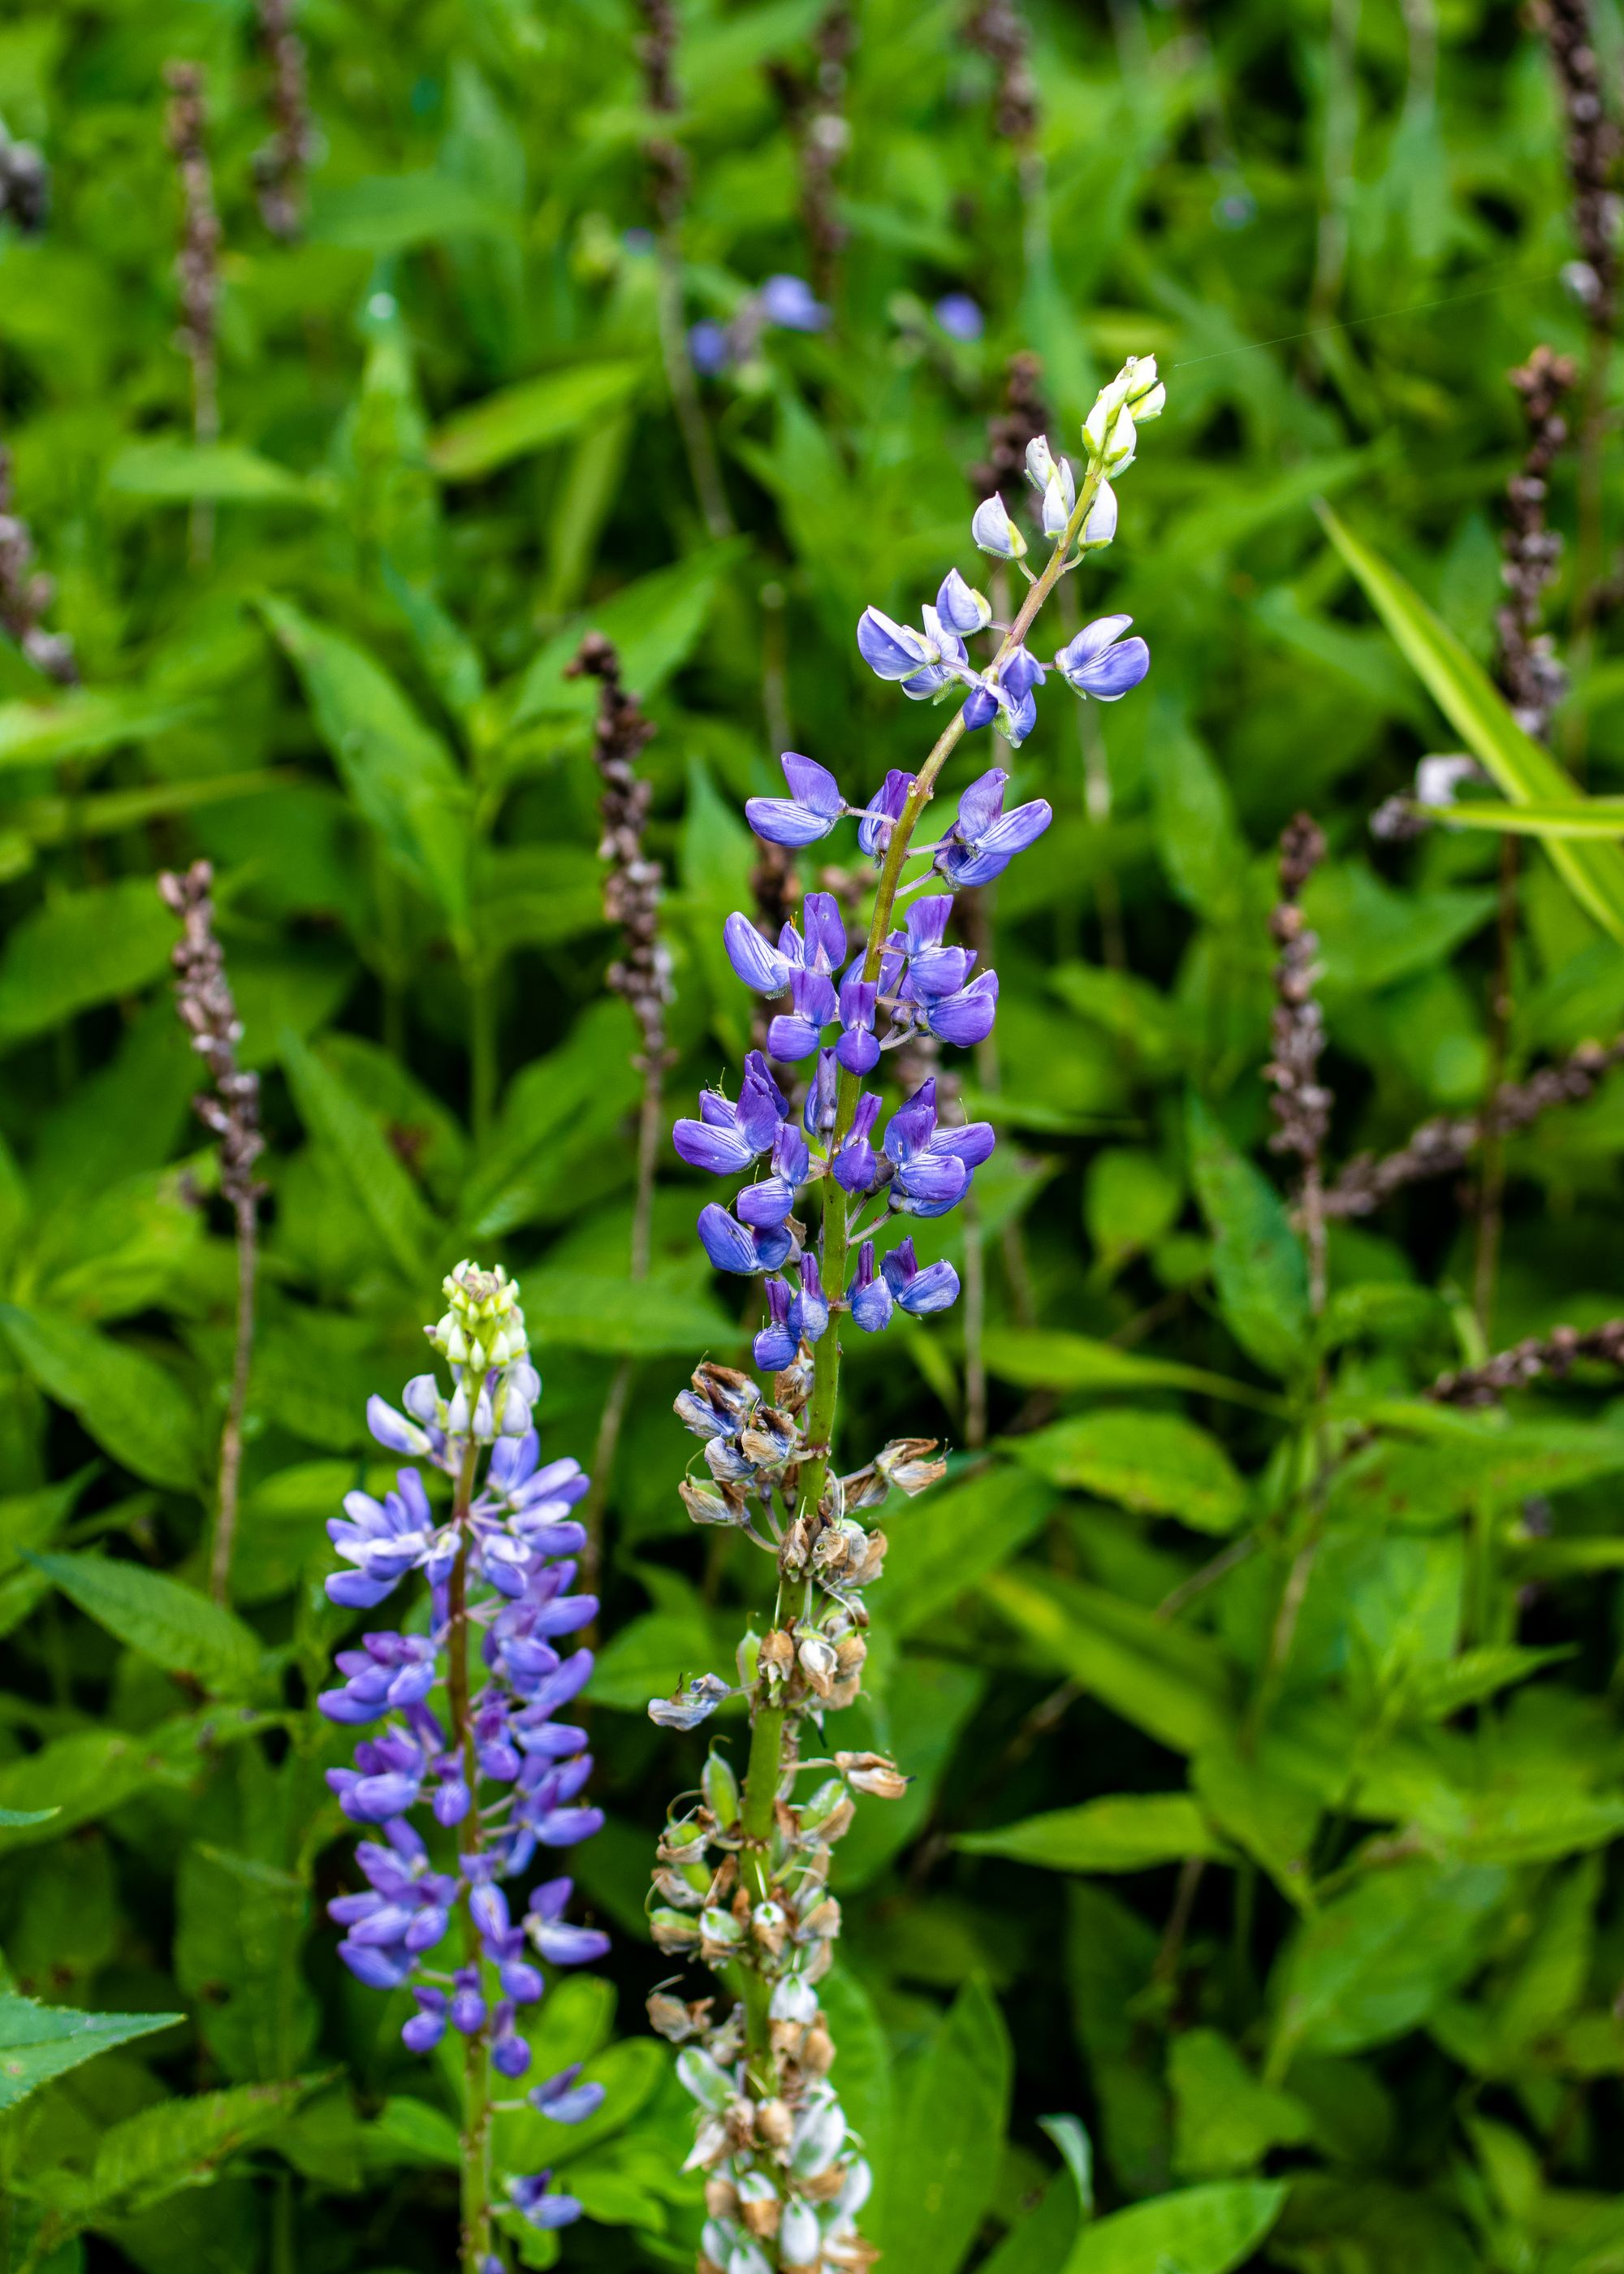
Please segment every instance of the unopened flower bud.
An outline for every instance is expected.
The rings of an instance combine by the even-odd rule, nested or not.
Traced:
[[[688,2045],[679,2055],[675,2067],[680,2083],[703,2107],[718,2115],[728,2106],[732,2097],[732,2086],[726,2074],[710,2054],[698,2045]]]
[[[739,1820],[740,1794],[736,1773],[725,1756],[712,1749],[709,1754],[702,1775],[702,1788],[705,1801],[719,1826],[729,1829]]]
[[[979,549],[995,557],[1006,560],[1019,560],[1027,551],[1026,540],[1008,513],[1001,497],[995,493],[977,507],[972,521],[972,537]]]
[[[781,1629],[774,1629],[762,1638],[758,1661],[760,1671],[768,1680],[778,1683],[787,1682],[793,1673],[794,1662],[794,1646],[790,1635]]]
[[[751,1914],[750,1926],[753,1938],[771,1956],[776,1956],[783,1948],[787,1931],[786,1916],[781,1905],[770,1900],[756,1903]]]
[[[1108,546],[1116,536],[1118,521],[1118,508],[1116,498],[1109,482],[1101,481],[1078,540],[1079,553],[1086,553]]]
[[[739,2208],[739,2194],[732,2180],[719,2175],[713,2175],[705,2182],[704,2202],[708,2216],[714,2219],[737,2218]]]
[[[778,2232],[782,2206],[777,2187],[766,2173],[758,2171],[741,2173],[738,2184],[741,2220],[750,2235],[759,2238],[771,2238]]]
[[[1055,468],[1055,462],[1046,436],[1039,435],[1028,441],[1025,456],[1026,472],[1028,482],[1041,493],[1046,490]]]
[[[756,2128],[762,2140],[773,2150],[781,2151],[788,2147],[793,2128],[793,2121],[790,2109],[781,2098],[774,2097],[759,2103],[756,2113]]]
[[[651,1935],[658,1948],[669,1955],[689,1952],[698,1946],[701,1932],[695,1921],[671,1909],[662,1908],[650,1912],[649,1923]]]
[[[806,2202],[796,2200],[785,2206],[778,2235],[780,2263],[787,2274],[804,2274],[804,2270],[816,2270],[821,2255],[822,2233],[816,2215]]]
[[[834,2063],[835,2048],[828,2029],[821,2016],[807,2030],[801,2047],[800,2064],[809,2074],[819,2075],[826,2074]]]

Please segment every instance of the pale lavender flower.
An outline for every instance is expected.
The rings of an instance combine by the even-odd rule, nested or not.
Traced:
[[[1148,647],[1141,636],[1125,640],[1121,637],[1133,621],[1129,615],[1103,617],[1085,627],[1054,658],[1054,666],[1078,693],[1102,701],[1116,702],[1143,681],[1151,665]]]

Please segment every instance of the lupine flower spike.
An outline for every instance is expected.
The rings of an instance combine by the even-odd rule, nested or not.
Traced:
[[[542,1459],[532,1414],[542,1385],[530,1359],[518,1286],[502,1272],[461,1262],[444,1282],[447,1310],[425,1333],[448,1368],[448,1384],[429,1371],[407,1382],[398,1408],[372,1397],[366,1420],[379,1443],[410,1459],[383,1498],[354,1489],[327,1529],[344,1566],[325,1583],[335,1604],[373,1611],[415,1570],[428,1582],[424,1618],[368,1632],[336,1657],[342,1683],[317,1701],[329,1721],[367,1729],[349,1767],[326,1772],[343,1813],[372,1833],[356,1849],[366,1888],[335,1899],[328,1913],[344,1931],[338,1954],[358,1980],[380,1991],[410,1990],[416,2008],[401,2032],[411,2052],[430,2053],[449,2029],[467,2044],[462,2258],[463,2274],[501,2274],[492,2248],[487,2073],[523,2080],[532,2059],[521,2022],[545,1996],[547,1969],[590,1963],[609,1948],[603,1932],[565,1921],[572,1880],[545,1875],[523,1895],[515,1885],[602,1827],[602,1811],[581,1799],[592,1766],[584,1729],[560,1718],[584,1689],[594,1659],[569,1640],[597,1615],[596,1598],[572,1591],[585,1530],[571,1513],[589,1482],[573,1458]],[[582,2207],[543,2172],[508,2179],[507,2204],[543,2230],[573,2222]],[[531,2089],[530,2105],[554,2123],[579,2123],[599,2105],[604,2090],[570,2068]],[[460,1963],[437,1955],[459,1916]],[[432,1490],[417,1462],[451,1484]]]
[[[906,1775],[881,1754],[831,1748],[824,1720],[860,1695],[872,1586],[883,1570],[886,1535],[865,1520],[893,1495],[917,1495],[944,1473],[933,1439],[902,1438],[843,1475],[832,1465],[843,1331],[882,1335],[898,1313],[923,1319],[957,1301],[959,1276],[947,1258],[921,1261],[913,1228],[951,1215],[994,1149],[992,1126],[949,1118],[946,1091],[929,1072],[899,1097],[884,1094],[883,1070],[940,1045],[974,1047],[993,1028],[999,978],[949,935],[957,892],[995,877],[1048,829],[1052,810],[1042,798],[1006,805],[1009,772],[995,766],[964,785],[944,836],[913,842],[943,764],[966,734],[995,719],[1014,746],[1030,732],[1047,671],[1025,640],[1053,586],[1115,533],[1117,507],[1105,477],[1132,464],[1139,427],[1162,408],[1154,361],[1131,362],[1101,395],[1085,431],[1082,475],[1036,437],[1026,454],[1050,554],[990,665],[973,665],[966,642],[990,627],[990,604],[952,568],[915,628],[869,607],[856,630],[868,667],[913,698],[959,704],[917,774],[893,770],[864,804],[849,801],[831,769],[802,753],[784,755],[786,797],[751,799],[746,815],[759,839],[792,848],[817,844],[848,818],[880,874],[865,939],[854,947],[835,897],[815,891],[771,941],[741,911],[724,924],[725,952],[742,984],[778,1005],[736,1086],[709,1088],[672,1132],[676,1154],[692,1169],[739,1181],[732,1200],[702,1206],[696,1233],[713,1269],[764,1281],[752,1374],[707,1359],[675,1403],[701,1451],[680,1495],[695,1523],[735,1528],[774,1560],[777,1593],[771,1623],[741,1640],[733,1677],[703,1672],[648,1709],[660,1728],[689,1732],[733,1699],[748,1703],[751,1729],[743,1784],[718,1744],[705,1765],[700,1801],[673,1812],[658,1850],[650,1930],[663,1953],[710,1966],[743,1994],[724,2015],[659,1990],[649,2002],[653,2026],[681,2048],[677,2073],[700,2108],[691,2166],[708,2175],[698,2274],[855,2274],[874,2255],[859,2231],[871,2177],[829,2075],[835,2052],[817,1995],[841,1919],[827,1888],[831,1849],[852,1822],[857,1797],[897,1797]],[[1054,667],[1082,694],[1115,701],[1145,677],[1149,651],[1121,616],[1102,618],[1060,651]],[[986,551],[1019,561],[1029,546],[1005,502],[996,495],[976,509],[973,534]],[[929,863],[906,886],[902,872],[914,858]],[[800,1779],[831,1770],[808,1792]]]

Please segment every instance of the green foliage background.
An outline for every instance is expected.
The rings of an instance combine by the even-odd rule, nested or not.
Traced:
[[[15,0],[0,23],[0,113],[55,169],[44,236],[0,234],[0,433],[86,689],[60,697],[0,641],[0,2212],[9,2268],[417,2274],[454,2249],[448,2078],[398,2048],[399,2013],[341,1972],[322,1910],[348,1849],[320,1774],[342,1742],[305,1709],[348,1622],[321,1595],[337,1497],[372,1468],[367,1392],[393,1395],[440,1274],[461,1253],[521,1274],[545,1375],[547,1449],[589,1457],[615,1366],[633,1359],[594,1722],[605,1834],[578,1865],[594,1911],[618,1931],[604,1980],[554,1992],[537,2024],[545,2067],[590,2056],[610,2094],[558,2152],[591,2222],[563,2254],[585,2269],[688,2263],[699,2225],[666,2054],[640,2001],[662,1972],[641,1912],[665,1799],[699,1760],[642,1712],[680,1672],[724,1666],[762,1580],[746,1544],[701,1542],[675,1491],[690,1446],[668,1404],[702,1351],[742,1350],[736,1291],[710,1280],[691,1235],[697,1182],[668,1161],[658,1193],[655,1271],[627,1280],[635,1078],[622,1006],[605,994],[589,692],[561,675],[583,630],[611,633],[659,727],[646,761],[674,965],[675,1100],[737,1059],[746,999],[718,960],[719,920],[748,892],[742,796],[777,787],[771,724],[861,794],[923,749],[921,717],[859,666],[861,606],[911,615],[951,561],[971,569],[965,470],[1009,353],[1043,357],[1057,445],[1128,350],[1161,357],[1170,396],[1123,491],[1122,531],[1087,609],[1132,613],[1154,649],[1147,687],[1083,717],[1052,686],[1017,787],[1055,805],[1056,825],[1000,889],[997,1090],[1004,1143],[982,1178],[995,1449],[891,1523],[862,1710],[915,1780],[905,1802],[868,1804],[842,1850],[838,2080],[881,2174],[872,2228],[888,2274],[1603,2274],[1623,2264],[1616,1572],[1624,1437],[1614,1384],[1583,1376],[1514,1417],[1450,1418],[1417,1394],[1476,1352],[1470,1199],[1447,1181],[1331,1239],[1331,1300],[1308,1320],[1300,1253],[1264,1147],[1274,837],[1307,804],[1331,834],[1307,907],[1322,942],[1335,1148],[1392,1141],[1483,1095],[1496,852],[1437,831],[1413,850],[1372,846],[1367,817],[1452,733],[1358,595],[1310,507],[1317,497],[1397,565],[1468,650],[1492,656],[1498,502],[1520,446],[1505,373],[1539,339],[1579,345],[1559,132],[1544,52],[1502,0],[1034,7],[1047,202],[1026,212],[957,5],[861,0],[838,178],[850,241],[821,338],[770,333],[749,369],[706,387],[739,536],[706,537],[669,410],[658,339],[632,12],[615,0],[312,0],[303,14],[323,152],[308,238],[280,247],[250,188],[267,126],[250,11],[242,0]],[[213,1453],[229,1367],[233,1261],[171,1005],[154,869],[207,853],[244,1029],[266,1080],[271,1197],[234,1609],[201,1592]],[[690,317],[806,267],[793,149],[766,67],[806,66],[819,0],[685,5]],[[1513,1149],[1494,1340],[1609,1316],[1623,1275],[1624,1088],[1547,1118]],[[162,65],[207,64],[224,222],[223,440],[192,448],[171,270],[177,197],[162,141]],[[1612,1036],[1624,954],[1538,854],[1528,861],[1515,965],[1514,1067]],[[848,1465],[906,1430],[963,1441],[964,1312],[853,1353]],[[1561,724],[1598,789],[1624,789],[1624,667],[1605,635]],[[956,343],[928,312],[950,288],[988,312],[981,343]],[[1324,1432],[1380,1425],[1314,1488]],[[193,564],[189,519],[208,504],[212,560]]]

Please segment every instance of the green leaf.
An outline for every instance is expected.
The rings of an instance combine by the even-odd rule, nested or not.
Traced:
[[[1055,1505],[1055,1495],[1043,1480],[1016,1466],[999,1465],[972,1477],[934,1488],[898,1512],[898,1521],[888,1529],[888,1549],[883,1581],[885,1623],[898,1638],[921,1635],[991,1571],[1017,1553],[1039,1531]]]
[[[1578,795],[1573,781],[1549,752],[1522,728],[1481,666],[1400,575],[1322,503],[1318,510],[1327,533],[1388,630],[1456,732],[1509,801],[1520,804],[1571,805]],[[1615,846],[1555,839],[1546,840],[1549,856],[1583,907],[1615,937],[1624,941],[1624,852]]]
[[[1233,1728],[1227,1666],[1218,1647],[1201,1635],[1157,1620],[1152,1613],[1110,1593],[1023,1564],[988,1575],[981,1586],[991,1606],[1026,1636],[1039,1657],[1171,1750],[1187,1753],[1229,1737]]]
[[[1275,2145],[1299,2145],[1310,2135],[1309,2111],[1291,2095],[1257,2081],[1230,2042],[1214,2029],[1197,2029],[1182,2034],[1173,2041],[1168,2073],[1176,2110],[1175,2165],[1181,2176],[1192,2179],[1225,2178],[1250,2171]]]
[[[305,1127],[328,1151],[351,1185],[357,1206],[403,1277],[417,1284],[433,1277],[447,1235],[370,1111],[342,1079],[289,1028],[282,1030],[278,1051]]]
[[[68,2171],[45,2171],[31,2178],[26,2192],[49,2205],[75,2228],[95,2224],[115,2212],[127,2216],[158,2203],[182,2189],[207,2186],[229,2157],[274,2132],[311,2085],[305,2080],[291,2080],[164,2101],[113,2125],[101,2135],[89,2179]]]
[[[596,629],[613,641],[620,652],[623,684],[643,698],[654,694],[688,658],[704,630],[724,574],[742,557],[742,540],[730,540],[690,555],[685,561],[636,580],[577,616],[568,627],[553,636],[530,664],[521,683],[511,722],[515,728],[546,716],[590,716],[597,706],[596,682],[589,678],[568,679],[564,675],[587,629]]]
[[[52,1807],[36,1811],[19,1811],[0,1808],[0,1829],[11,1829],[33,1826],[52,1820],[61,1812],[59,1808]]]
[[[1271,1741],[1267,1735],[1255,1751],[1245,1752],[1228,1738],[1202,1749],[1192,1763],[1192,1782],[1204,1808],[1224,1833],[1264,1867],[1294,1904],[1304,1908],[1311,1900],[1312,1877],[1311,1849],[1321,1813],[1321,1799],[1291,1773],[1291,1765],[1271,1757]]]
[[[1185,1794],[1114,1796],[1023,1819],[994,1831],[959,1834],[954,1843],[962,1852],[1004,1856],[1011,1860],[1051,1869],[1087,1872],[1127,1872],[1195,1857],[1222,1861],[1229,1853],[1214,1835],[1201,1811]]]
[[[180,502],[202,500],[217,503],[310,506],[321,502],[318,493],[300,477],[242,445],[221,442],[199,446],[169,439],[130,446],[115,459],[107,474],[108,487],[116,493],[156,502]]]
[[[78,1415],[90,1435],[122,1465],[151,1483],[189,1492],[199,1490],[203,1465],[198,1408],[170,1374],[132,1347],[57,1314],[0,1304],[0,1323],[19,1359],[49,1397]]]
[[[469,910],[469,822],[467,787],[445,742],[422,720],[392,677],[365,651],[342,635],[318,624],[286,600],[268,597],[260,604],[267,621],[299,674],[319,732],[354,802],[401,869],[435,900],[455,926],[465,926]]]
[[[1096,1338],[1057,1329],[991,1327],[984,1335],[985,1360],[990,1373],[1019,1387],[1078,1392],[1171,1389],[1218,1398],[1275,1413],[1285,1412],[1282,1402],[1252,1386],[1203,1369],[1120,1348]]]
[[[100,1728],[79,1730],[51,1740],[33,1752],[0,1763],[0,1805],[12,1817],[14,1829],[0,1828],[0,1853],[8,1853],[61,1836],[113,1811],[133,1796],[154,1784],[187,1789],[207,1773],[219,1747],[247,1739],[267,1725],[267,1716],[221,1704],[137,1733]]]
[[[1327,1503],[1332,1520],[1401,1525],[1411,1530],[1436,1530],[1481,1500],[1508,1501],[1556,1493],[1624,1472],[1624,1432],[1597,1424],[1521,1421],[1507,1424],[1497,1414],[1430,1440],[1386,1438],[1354,1458],[1334,1481]]]
[[[174,1949],[177,1980],[197,2012],[199,2034],[226,2075],[235,2082],[264,2082],[287,2075],[310,2056],[320,2027],[320,2009],[301,1971],[301,1948],[312,1912],[309,1890],[298,1876],[259,1861],[198,1843],[184,1856],[177,1881],[177,1922]]]
[[[514,216],[464,182],[448,174],[427,171],[369,177],[322,190],[313,201],[309,234],[314,243],[380,254],[400,252],[422,245],[463,238],[511,239],[515,233]]]
[[[1180,1414],[1109,1408],[1071,1418],[1038,1432],[1004,1441],[1004,1449],[1056,1483],[1083,1490],[1141,1512],[1171,1515],[1195,1530],[1221,1534],[1234,1530],[1246,1512],[1246,1486],[1217,1442]]]
[[[1427,817],[1452,828],[1481,829],[1542,838],[1617,840],[1624,837],[1624,797],[1598,797],[1566,802],[1513,804],[1466,801],[1441,809],[1426,809]]]
[[[169,1671],[193,1676],[210,1692],[238,1695],[254,1683],[264,1652],[253,1630],[228,1609],[169,1577],[142,1564],[87,1553],[32,1555],[28,1557],[76,1606],[124,1643]]]
[[[142,743],[174,728],[189,716],[192,705],[159,700],[139,690],[75,690],[52,702],[19,701],[0,704],[0,772],[69,760],[99,757],[119,747]]]
[[[979,1977],[966,1984],[928,2044],[900,2075],[891,2153],[873,2225],[890,2274],[954,2274],[969,2253],[996,2185],[1012,2082],[1012,2053],[996,2001]]]
[[[1296,2052],[1353,2052],[1388,2042],[1423,2023],[1479,1963],[1490,1929],[1510,1886],[1503,1869],[1413,1862],[1376,1871],[1303,1924],[1276,1968],[1274,2031],[1266,2079],[1278,2083]]]
[[[429,445],[428,460],[434,471],[447,481],[465,481],[485,476],[505,464],[563,440],[625,403],[640,385],[644,372],[639,363],[623,361],[575,365],[551,372],[504,388],[453,414],[439,429]]]
[[[638,1283],[544,1267],[526,1274],[526,1314],[533,1343],[540,1349],[563,1348],[626,1356],[683,1354],[700,1347],[731,1350],[742,1339],[743,1329],[709,1299],[657,1281]]]
[[[1083,2231],[1066,2265],[1064,2274],[1229,2274],[1249,2258],[1276,2221],[1289,2192],[1285,2182],[1232,2181],[1191,2187],[1117,2211]]]
[[[51,1028],[92,1005],[134,994],[165,971],[178,931],[174,918],[159,900],[149,878],[132,877],[113,885],[57,895],[11,926],[0,960],[0,1050]]]
[[[1256,1168],[1237,1151],[1206,1104],[1192,1093],[1188,1105],[1188,1137],[1192,1176],[1200,1207],[1214,1238],[1214,1277],[1225,1321],[1243,1349],[1265,1369],[1286,1380],[1301,1373],[1309,1355],[1310,1322],[1305,1258],[1277,1193]]]
[[[0,2110],[10,2108],[42,2084],[104,2052],[155,2033],[184,2019],[184,2014],[87,2013],[68,2007],[44,2006],[12,1994],[0,1992]]]

